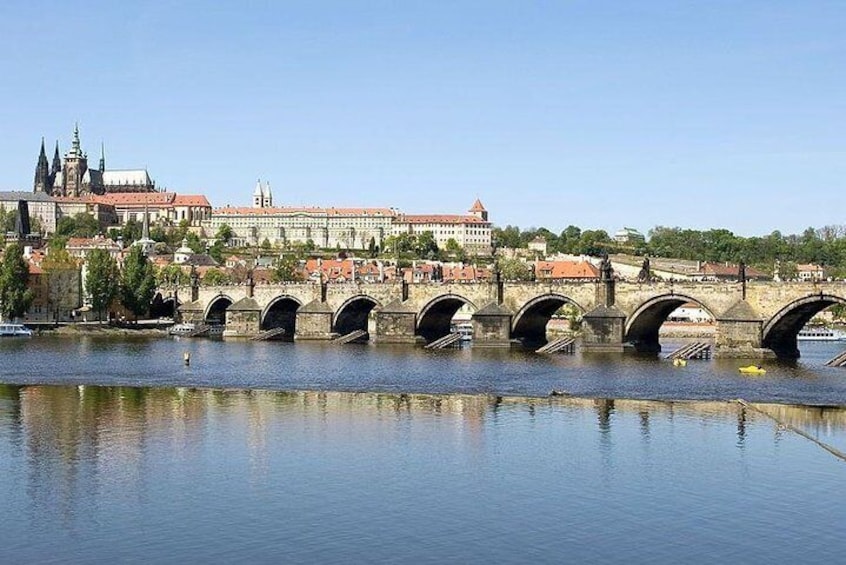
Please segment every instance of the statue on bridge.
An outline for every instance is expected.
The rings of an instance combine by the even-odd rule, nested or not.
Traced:
[[[600,276],[600,280],[605,281],[609,281],[613,279],[613,269],[609,258],[607,252],[604,252],[599,266]]]
[[[638,282],[647,282],[651,280],[650,265],[650,261],[648,257],[645,257],[643,261],[642,266],[637,278]]]

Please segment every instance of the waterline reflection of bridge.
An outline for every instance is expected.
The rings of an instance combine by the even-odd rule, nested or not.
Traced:
[[[672,311],[688,302],[697,303],[715,319],[715,355],[720,356],[760,356],[799,357],[796,334],[817,313],[834,304],[846,304],[846,282],[650,282],[642,283],[611,281],[549,282],[499,282],[473,283],[355,283],[333,284],[301,283],[186,287],[178,289],[174,300],[189,296],[192,300],[178,305],[184,321],[226,323],[225,337],[249,337],[273,328],[285,328],[284,334],[299,339],[327,339],[365,329],[373,342],[388,343],[430,342],[449,333],[451,319],[465,304],[472,312],[474,346],[508,346],[516,340],[532,347],[546,342],[546,324],[559,308],[569,304],[582,315],[584,351],[622,351],[625,343],[642,352],[660,352],[659,329]]]

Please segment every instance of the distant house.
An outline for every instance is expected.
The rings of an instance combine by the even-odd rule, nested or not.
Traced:
[[[689,302],[684,304],[672,312],[671,312],[666,321],[675,322],[700,323],[708,323],[713,322],[713,319],[709,313],[696,303]]]
[[[739,265],[730,263],[705,262],[701,264],[700,271],[701,280],[712,281],[735,281],[740,279]],[[767,280],[771,278],[769,275],[752,267],[747,266],[745,273],[747,280]]]
[[[69,238],[66,244],[66,251],[73,257],[85,259],[90,251],[97,249],[103,249],[109,252],[110,256],[115,259],[119,257],[123,248],[112,239],[101,236],[97,236],[93,238],[79,238],[75,237]]]
[[[826,279],[826,273],[824,267],[816,264],[797,264],[797,277],[802,281],[821,281]]]
[[[645,243],[645,236],[634,228],[625,227],[615,232],[613,237],[614,241],[621,244],[630,244]]]
[[[548,252],[548,246],[547,241],[543,236],[538,235],[532,240],[528,244],[528,248],[530,251],[534,251],[538,253],[545,258]]]
[[[533,264],[536,280],[542,281],[563,280],[590,280],[599,278],[599,272],[598,268],[588,261],[535,261]]]

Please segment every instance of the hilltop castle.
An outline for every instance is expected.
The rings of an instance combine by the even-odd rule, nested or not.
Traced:
[[[104,149],[101,145],[101,154],[98,169],[88,167],[88,155],[81,149],[78,126],[75,125],[71,149],[60,160],[58,140],[51,165],[48,161],[43,138],[34,177],[34,192],[55,196],[65,196],[76,197],[92,194],[100,195],[108,193],[139,192],[156,192],[155,184],[145,169],[121,170],[106,170]]]

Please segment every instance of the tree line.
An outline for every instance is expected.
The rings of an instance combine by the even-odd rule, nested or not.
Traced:
[[[840,278],[846,276],[846,226],[827,226],[817,229],[809,227],[800,234],[786,235],[774,230],[770,235],[745,237],[737,235],[726,229],[695,230],[677,227],[657,226],[649,231],[647,240],[630,243],[617,243],[603,230],[583,230],[576,226],[568,226],[558,235],[545,228],[531,228],[524,230],[510,225],[503,228],[494,228],[492,235],[495,247],[524,248],[539,235],[546,240],[548,252],[597,256],[606,253],[624,253],[690,260],[738,263],[743,262],[771,274],[778,263],[780,274],[789,276],[797,263],[813,263],[826,267],[832,276]]]
[[[94,249],[87,255],[84,283],[92,307],[100,321],[116,299],[136,319],[147,314],[156,289],[156,280],[152,263],[144,256],[140,247],[134,245],[125,257],[121,269],[115,260],[105,249]],[[23,247],[18,243],[12,243],[5,248],[0,266],[0,313],[3,319],[13,320],[22,316],[29,310],[36,296],[30,281],[29,264],[23,254]],[[81,283],[79,261],[69,255],[65,248],[52,248],[41,264],[48,311],[57,322],[61,309],[72,309],[79,305],[74,303]]]

